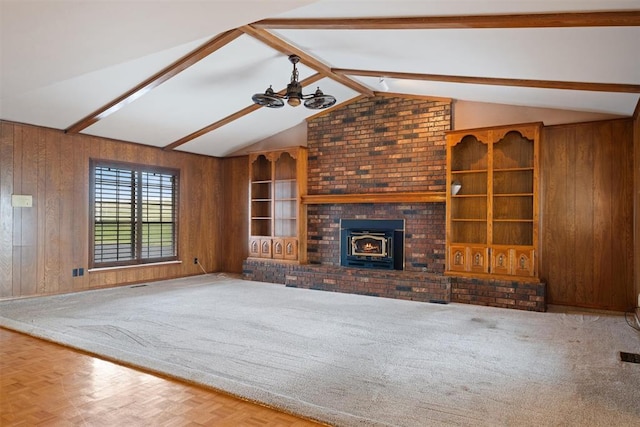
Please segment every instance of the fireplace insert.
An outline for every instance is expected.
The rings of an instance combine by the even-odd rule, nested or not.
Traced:
[[[350,219],[341,219],[341,265],[352,267],[404,270],[404,220]]]

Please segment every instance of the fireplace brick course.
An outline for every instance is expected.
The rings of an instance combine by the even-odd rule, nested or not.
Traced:
[[[247,258],[243,267],[243,276],[249,279],[282,284],[294,287],[422,301],[456,302],[541,311],[545,309],[545,285],[493,280],[482,280],[445,276],[445,204],[440,202],[426,203],[366,203],[309,205],[307,209],[307,253],[309,264],[302,265]],[[314,195],[411,192],[444,192],[446,188],[446,156],[445,133],[451,127],[451,106],[449,102],[408,99],[384,96],[364,99],[308,120],[308,194]],[[368,270],[340,266],[340,218],[347,219],[405,219],[405,271]]]

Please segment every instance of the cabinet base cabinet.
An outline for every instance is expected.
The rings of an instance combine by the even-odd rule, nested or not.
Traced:
[[[530,248],[495,247],[456,245],[450,245],[449,250],[448,271],[453,272],[489,274],[499,276],[535,277],[535,250]]]
[[[488,248],[480,246],[460,246],[452,245],[449,249],[449,270],[453,271],[487,273],[489,272],[488,265]]]
[[[281,238],[259,237],[251,237],[249,244],[249,257],[256,258],[265,258],[281,260],[298,260],[298,242],[297,238]]]

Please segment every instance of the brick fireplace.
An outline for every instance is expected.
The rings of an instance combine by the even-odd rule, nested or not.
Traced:
[[[307,265],[280,263],[267,260],[247,259],[244,265],[244,276],[249,279],[278,283],[296,287],[434,302],[462,302],[537,310],[542,306],[518,306],[516,292],[527,295],[540,292],[538,288],[517,290],[519,285],[492,280],[486,284],[444,276],[445,262],[446,216],[444,198],[446,170],[445,132],[450,129],[452,105],[448,102],[383,96],[363,99],[308,121],[308,140]],[[341,218],[361,220],[401,220],[404,226],[403,269],[366,269],[341,265]],[[389,196],[408,195],[390,203]],[[416,194],[424,194],[426,198],[412,197]],[[431,199],[427,195],[441,195]]]

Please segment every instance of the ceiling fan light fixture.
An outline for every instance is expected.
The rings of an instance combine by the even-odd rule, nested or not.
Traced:
[[[333,106],[337,102],[336,98],[331,95],[325,95],[318,87],[315,93],[309,98],[305,100],[304,104],[306,108],[313,109],[324,109]]]
[[[285,99],[290,106],[295,107],[299,106],[304,101],[304,106],[309,109],[323,109],[331,106],[336,103],[336,98],[330,95],[324,94],[318,87],[315,93],[306,95],[302,94],[302,87],[298,80],[298,71],[296,65],[301,59],[296,55],[290,55],[289,60],[293,65],[293,69],[290,82],[287,86],[286,94],[282,95],[274,92],[271,86],[263,93],[253,94],[252,99],[255,104],[271,108],[279,108],[283,106]]]
[[[258,93],[253,95],[252,99],[255,104],[272,108],[280,108],[284,106],[284,102],[279,95],[274,92],[271,86],[263,93]]]

